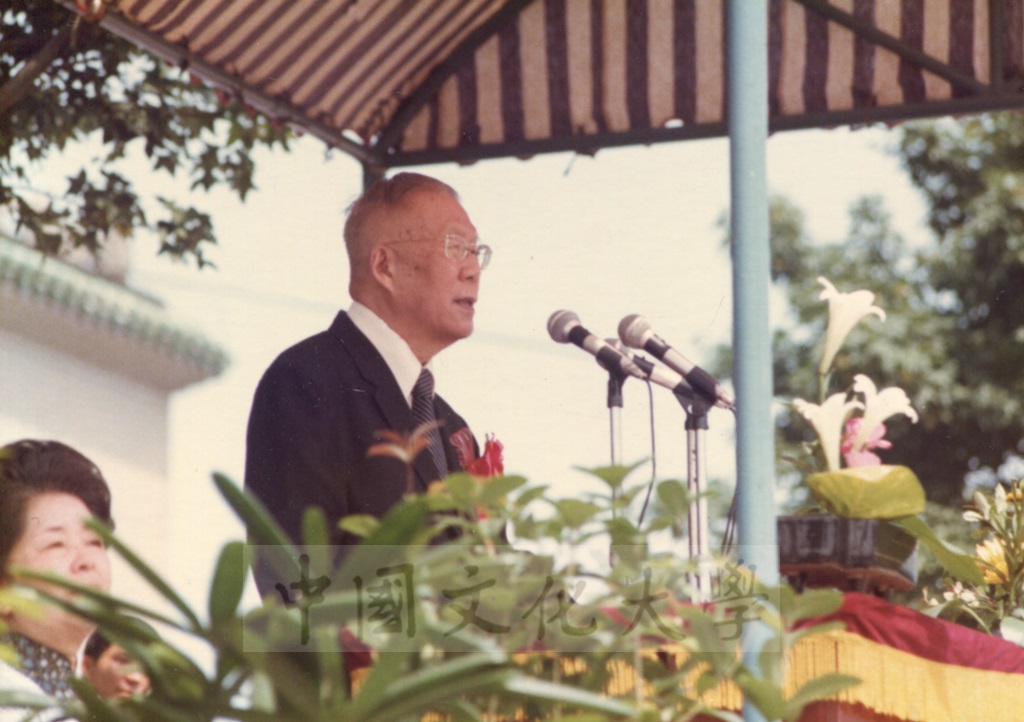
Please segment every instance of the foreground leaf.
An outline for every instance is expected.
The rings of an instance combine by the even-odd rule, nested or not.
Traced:
[[[975,557],[961,552],[940,539],[922,519],[916,516],[911,516],[903,518],[890,520],[891,523],[903,529],[914,536],[917,540],[931,551],[949,574],[964,582],[976,585],[984,584],[983,574],[978,565]]]
[[[904,466],[879,465],[847,468],[838,471],[820,472],[807,477],[806,482],[816,500],[831,512],[846,518],[890,519],[920,514],[924,511],[926,502],[924,490],[919,480],[912,470]]]

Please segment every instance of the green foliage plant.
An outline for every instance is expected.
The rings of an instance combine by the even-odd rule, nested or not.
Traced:
[[[44,574],[21,573],[73,588],[78,593],[70,602],[23,586],[5,591],[27,604],[44,598],[89,618],[138,659],[154,683],[150,696],[121,700],[100,700],[84,681],[75,681],[78,699],[60,703],[19,698],[0,690],[0,702],[42,707],[59,704],[70,717],[110,722],[227,720],[281,722],[440,719],[464,720],[535,719],[682,721],[700,714],[735,722],[737,713],[715,707],[709,694],[729,683],[769,719],[795,720],[805,705],[857,683],[847,676],[831,675],[811,681],[794,694],[783,694],[787,650],[802,637],[830,627],[796,624],[837,609],[839,593],[821,590],[797,595],[787,588],[764,588],[737,560],[714,560],[713,575],[743,592],[700,597],[691,582],[698,568],[663,533],[677,527],[688,506],[684,485],[668,479],[658,485],[659,511],[638,526],[628,517],[644,487],[629,482],[630,466],[586,470],[601,489],[569,500],[550,497],[549,489],[513,475],[485,479],[456,473],[426,494],[407,497],[380,520],[350,516],[340,524],[365,536],[338,563],[323,514],[313,508],[306,515],[303,547],[293,545],[259,504],[224,476],[213,477],[218,489],[249,530],[249,543],[228,542],[216,563],[205,610],[194,609],[152,568],[108,530],[96,527],[111,548],[148,581],[170,611],[157,611]],[[336,581],[358,569],[369,579],[384,560],[411,570],[401,600],[417,622],[415,633],[368,634],[365,589],[343,584],[313,586],[281,585],[252,610],[241,608],[248,569],[266,549],[276,550],[282,581],[319,579],[319,569],[330,569]],[[741,631],[750,622],[769,630],[759,663],[748,667],[740,654]],[[169,640],[183,634],[206,647],[213,662],[202,664]],[[127,614],[147,619],[166,632],[157,638],[124,619]],[[464,593],[479,579],[478,596]]]

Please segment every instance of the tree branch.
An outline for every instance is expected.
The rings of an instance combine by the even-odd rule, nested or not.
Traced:
[[[5,116],[10,108],[29,93],[33,83],[58,56],[68,47],[73,28],[72,24],[65,24],[60,29],[34,56],[28,59],[23,67],[19,72],[0,88],[0,117]]]

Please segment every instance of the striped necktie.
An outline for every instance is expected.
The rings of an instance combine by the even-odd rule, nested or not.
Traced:
[[[427,435],[428,441],[428,447],[438,473],[438,478],[445,478],[448,472],[448,468],[439,430],[436,426],[437,419],[434,410],[433,402],[434,394],[434,380],[431,372],[424,367],[412,390],[412,414],[414,422],[417,427],[432,423],[435,425]]]

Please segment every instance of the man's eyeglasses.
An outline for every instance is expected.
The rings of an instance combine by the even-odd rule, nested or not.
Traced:
[[[476,257],[481,270],[485,269],[489,264],[492,254],[492,248],[485,244],[473,244],[457,234],[447,234],[444,239],[444,252],[446,257],[457,262],[462,262],[471,254]]]
[[[476,244],[457,234],[449,233],[444,236],[444,254],[446,258],[461,263],[470,255],[475,256],[481,270],[486,269],[490,262],[492,255],[492,248],[485,244]],[[392,245],[397,243],[410,242],[430,241],[435,239],[423,238],[425,239],[406,239],[390,242],[386,245]]]

